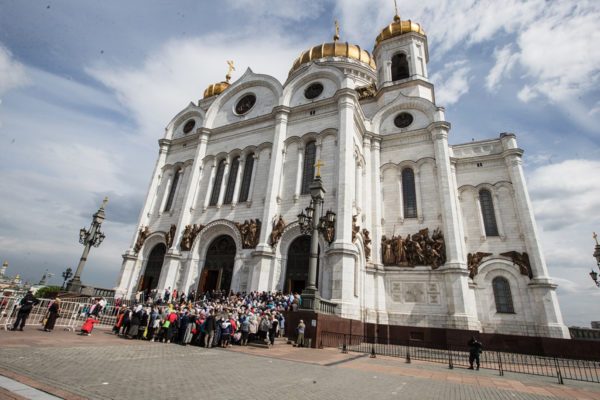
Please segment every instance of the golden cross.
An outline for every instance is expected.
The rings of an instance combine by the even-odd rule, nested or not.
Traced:
[[[596,245],[599,245],[598,238],[598,234],[597,236],[596,232],[593,232],[593,238],[595,239]]]
[[[108,202],[108,197],[106,196],[103,201],[101,208],[104,208]]]
[[[395,11],[395,15],[398,15],[398,11],[397,2],[398,1],[394,0]]]
[[[233,60],[229,60],[227,61],[228,67],[228,71],[226,75],[226,79],[228,82],[231,78],[231,72],[234,71],[235,71],[234,62]]]
[[[318,160],[316,164],[314,166],[316,169],[316,177],[320,177],[320,168],[325,165],[321,160]]]
[[[339,24],[337,20],[335,20],[334,23],[335,29],[335,33],[333,37],[334,42],[340,39],[339,32]]]

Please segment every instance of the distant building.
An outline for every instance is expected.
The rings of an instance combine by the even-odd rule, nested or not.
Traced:
[[[513,133],[502,133],[496,138],[449,145],[450,125],[437,101],[427,68],[429,58],[427,36],[419,24],[397,17],[378,34],[372,54],[357,46],[339,41],[337,32],[333,41],[308,48],[293,63],[286,82],[248,70],[232,84],[229,77],[206,88],[203,99],[184,108],[172,119],[159,143],[158,157],[131,247],[126,251],[118,283],[117,296],[170,288],[182,292],[215,290],[301,292],[307,284],[310,238],[303,234],[296,218],[310,203],[309,186],[316,173],[315,161],[324,160],[320,175],[327,191],[323,207],[337,213],[335,232],[329,238],[321,237],[317,280],[320,297],[335,305],[335,313],[341,317],[382,324],[478,330],[482,332],[568,338],[555,291],[557,286],[550,278],[540,243],[522,166],[522,152]]]
[[[591,340],[600,340],[600,329],[594,328],[594,323],[592,323],[592,328],[578,327],[569,327],[569,331],[572,339]]]

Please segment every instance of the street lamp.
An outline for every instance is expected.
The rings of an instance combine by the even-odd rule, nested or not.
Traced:
[[[594,231],[593,236],[593,237],[595,241],[595,250],[593,254],[597,262],[597,266],[599,270],[600,268],[600,244],[598,241],[598,236]],[[590,273],[589,274],[590,276],[598,287],[600,287],[600,283],[598,280],[598,273],[592,269]]]
[[[302,294],[302,308],[309,309],[318,309],[319,298],[316,285],[316,275],[318,259],[318,241],[319,233],[322,233],[326,241],[330,244],[333,242],[335,235],[335,228],[336,214],[328,209],[324,217],[322,214],[322,209],[325,191],[320,174],[320,169],[324,164],[320,160],[314,165],[316,168],[316,173],[314,178],[309,187],[311,198],[309,206],[305,208],[306,214],[302,211],[298,216],[298,222],[302,233],[311,236],[308,283]]]
[[[93,219],[89,230],[82,228],[79,233],[79,242],[84,245],[84,249],[74,276],[72,280],[67,285],[67,290],[71,292],[80,292],[82,284],[80,279],[87,257],[92,246],[99,247],[106,236],[100,230],[101,225],[105,218],[104,209],[108,201],[108,197],[106,197],[98,211],[93,215]],[[65,277],[64,272],[62,277]]]
[[[64,289],[67,281],[68,280],[73,276],[72,270],[69,266],[62,274],[63,279],[64,279],[61,289]]]

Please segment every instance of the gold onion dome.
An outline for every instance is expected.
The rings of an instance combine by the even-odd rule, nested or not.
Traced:
[[[407,33],[414,32],[425,36],[426,35],[421,25],[410,20],[402,21],[397,14],[394,17],[394,22],[385,27],[377,37],[375,47],[376,47],[383,41],[390,38],[402,35]]]
[[[231,74],[232,71],[235,71],[235,69],[233,61],[227,61],[228,67],[229,65],[228,71],[226,75],[226,80],[218,83],[212,84],[207,87],[204,92],[203,98],[207,98],[218,95],[230,86]]]
[[[336,32],[333,38],[333,42],[320,44],[302,52],[299,57],[295,60],[291,69],[290,74],[296,70],[301,66],[312,61],[329,57],[343,57],[359,61],[366,64],[372,68],[376,69],[375,61],[371,54],[357,45],[350,44],[346,42],[342,43],[338,42],[339,38],[339,27],[336,20]]]

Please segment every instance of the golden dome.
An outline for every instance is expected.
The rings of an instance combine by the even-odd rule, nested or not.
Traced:
[[[426,35],[420,24],[413,22],[410,20],[405,21],[401,21],[399,16],[397,14],[394,18],[394,22],[385,27],[377,37],[375,47],[376,47],[383,41],[387,39],[405,34],[410,32],[414,32],[425,36]]]
[[[203,98],[206,98],[211,97],[217,95],[221,93],[231,85],[228,82],[224,81],[210,85],[205,89]]]
[[[346,43],[341,43],[336,40],[334,42],[326,43],[315,46],[301,53],[301,55],[295,60],[291,69],[290,74],[296,70],[302,65],[312,61],[328,57],[343,57],[353,59],[369,65],[371,68],[376,69],[375,60],[369,52],[360,48],[359,46]]]

